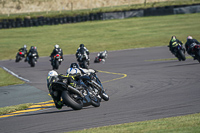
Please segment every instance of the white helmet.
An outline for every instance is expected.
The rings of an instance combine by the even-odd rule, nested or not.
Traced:
[[[27,46],[25,45],[22,47],[27,48]]]
[[[79,69],[75,68],[69,68],[66,73],[66,76],[68,74],[72,75],[77,74],[81,74],[81,71]]]
[[[188,36],[187,39],[188,40],[189,39],[193,39],[192,36]]]
[[[55,48],[59,48],[59,45],[57,44],[56,43]]]
[[[55,71],[53,70],[48,72],[48,76],[57,76],[59,74]]]

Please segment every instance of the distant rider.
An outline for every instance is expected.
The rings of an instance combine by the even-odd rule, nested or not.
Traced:
[[[197,40],[192,38],[192,36],[188,36],[187,38],[187,42],[185,44],[186,49],[188,54],[192,56],[194,59],[195,61],[196,58],[193,52],[192,51],[193,47],[197,44],[200,44]]]
[[[23,52],[24,52],[24,53],[23,57],[24,55],[24,59],[27,53],[27,46],[25,44],[23,47],[18,50],[18,51]]]
[[[27,58],[26,56],[25,62],[29,60],[29,53],[36,53],[36,57],[39,58],[38,52],[37,51],[37,47],[33,46],[31,46],[31,47],[28,53],[27,54]]]
[[[48,72],[47,82],[47,86],[50,94],[53,99],[54,102],[57,109],[61,109],[63,105],[63,101],[61,101],[61,98],[62,92],[58,90],[57,89],[52,87],[52,83],[55,82],[62,82],[68,84],[66,85],[71,85],[72,87],[76,87],[76,82],[74,81],[74,77],[72,76],[66,75],[68,76],[66,76],[62,74],[59,74],[55,71],[53,70]]]
[[[53,58],[56,54],[59,54],[60,55],[62,60],[63,60],[63,52],[61,48],[60,48],[58,44],[57,43],[54,47],[54,49],[51,54],[51,56],[50,54],[51,60],[52,62]]]
[[[82,51],[86,51],[87,56],[88,54],[88,60],[89,58],[89,50],[83,45],[85,44],[80,44],[80,45],[76,52],[76,57],[78,60],[78,55],[81,54],[82,55],[83,54]]]
[[[168,46],[170,51],[174,54],[175,54],[175,50],[174,52],[175,47],[179,44],[183,45],[183,43],[179,40],[175,37],[177,36],[172,36]],[[185,53],[185,50],[183,47],[184,51]]]
[[[103,62],[105,62],[105,60],[107,57],[107,53],[108,53],[106,49],[105,51],[101,51],[100,54],[99,52],[97,56],[101,59],[102,59]]]

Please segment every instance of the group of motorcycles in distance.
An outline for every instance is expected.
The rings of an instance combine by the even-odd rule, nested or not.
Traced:
[[[28,62],[29,63],[31,67],[35,67],[35,65],[37,62],[37,60],[39,57],[37,50],[37,47],[33,46],[31,46],[31,47],[28,53],[27,54],[26,45],[24,45],[24,47],[19,49],[19,52],[17,52],[16,57],[15,63],[16,62],[18,62],[25,58],[25,62]]]
[[[29,63],[31,67],[35,67],[35,65],[37,62],[38,57],[39,57],[37,52],[37,48],[32,46],[31,47],[31,48],[28,53],[27,52],[27,51],[22,48],[20,49],[19,50],[16,55],[16,59],[15,62],[19,62],[23,59]],[[77,60],[79,64],[79,65],[81,68],[85,68],[88,69],[90,62],[89,56],[85,53],[87,52],[81,49],[80,52],[79,54],[78,52]],[[61,65],[61,63],[63,60],[63,58],[60,53],[58,53],[53,56],[54,57],[50,60],[51,62],[52,68],[53,70],[58,69],[59,69],[59,65]],[[106,50],[105,51],[99,52],[95,58],[94,63],[98,63],[102,62],[104,63],[107,57],[108,53]],[[26,48],[26,46],[23,47]],[[27,53],[27,57],[26,54],[26,52]]]

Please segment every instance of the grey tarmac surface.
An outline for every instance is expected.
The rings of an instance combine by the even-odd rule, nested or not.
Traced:
[[[8,86],[0,87],[0,107],[10,106],[15,105],[27,103],[37,103],[51,100],[51,97],[47,95],[49,94],[47,92],[41,91],[41,90],[27,84],[23,84],[19,85],[12,85]]]
[[[112,79],[120,77],[120,75],[117,75],[99,72],[98,75],[103,83],[104,88],[106,88],[107,92],[110,96],[110,100],[106,102],[101,102],[101,106],[97,108],[90,106],[86,107],[79,111],[75,111],[66,106],[59,110],[52,108],[40,111],[12,117],[0,119],[0,126],[1,124],[0,132],[3,133],[26,133],[46,132],[50,133],[59,132],[65,132],[82,129],[124,123],[141,121],[191,114],[200,112],[200,84],[199,79],[200,75],[199,71],[200,65],[196,60],[188,59],[184,62],[180,62],[177,60],[171,60],[155,61],[158,59],[174,58],[174,56],[169,52],[167,47],[157,47],[153,48],[136,49],[108,52],[108,58],[105,64],[96,64],[92,62],[97,53],[93,53],[90,55],[91,61],[90,68],[110,72],[127,74],[127,77],[122,79],[106,82]],[[8,61],[0,61],[0,65],[4,66],[22,77],[32,81],[28,84],[44,92],[48,93],[46,86],[46,77],[49,70],[51,70],[51,66],[48,57],[43,57],[38,60],[36,67],[32,68],[25,62],[16,63],[12,60]],[[63,57],[65,60],[60,67],[58,71],[60,73],[64,73],[71,63],[76,61],[74,55],[67,55]]]

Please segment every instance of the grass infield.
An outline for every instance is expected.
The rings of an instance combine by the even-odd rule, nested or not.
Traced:
[[[7,114],[13,112],[22,110],[26,109],[32,105],[34,104],[32,103],[27,103],[25,104],[16,105],[12,106],[2,107],[0,109],[0,115]]]
[[[15,77],[7,72],[1,68],[0,69],[0,74],[1,72],[0,77],[0,87],[3,86],[14,85],[18,84],[22,84],[25,82]]]
[[[199,114],[195,114],[183,116],[174,117],[158,119],[154,120],[146,121],[139,122],[129,123],[122,124],[109,126],[86,129],[78,131],[68,132],[71,133],[104,133],[102,132],[111,133],[196,133],[200,132],[200,114],[198,113]]]
[[[14,59],[19,48],[26,44],[30,49],[30,46],[37,46],[38,50],[40,56],[49,56],[52,51],[55,44],[59,44],[63,50],[64,54],[74,54],[81,43],[85,44],[90,52],[98,52],[102,50],[116,50],[136,48],[145,47],[164,46],[168,45],[170,39],[172,35],[176,35],[178,39],[184,42],[186,41],[186,38],[189,34],[198,40],[200,39],[199,29],[200,29],[199,21],[200,23],[200,12],[195,14],[174,15],[164,16],[146,17],[134,18],[119,20],[96,21],[79,23],[50,26],[30,27],[26,28],[6,29],[0,29],[0,37],[1,35],[0,44],[1,47],[0,52],[0,60],[10,59]]]

